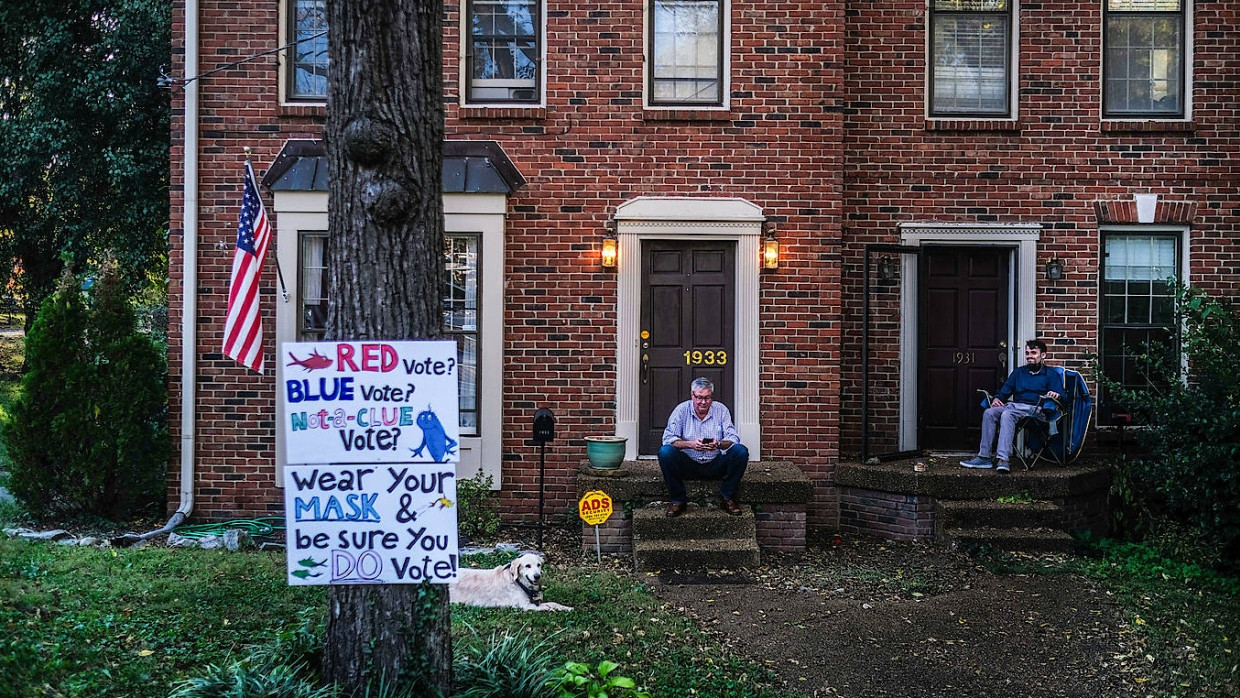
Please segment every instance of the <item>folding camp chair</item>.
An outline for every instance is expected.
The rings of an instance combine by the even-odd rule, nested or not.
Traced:
[[[1076,371],[1052,365],[1049,370],[1059,372],[1063,380],[1064,392],[1058,399],[1046,397],[1041,401],[1039,412],[1022,418],[1017,422],[1015,443],[1012,452],[1014,459],[1019,460],[1027,471],[1043,460],[1063,466],[1073,462],[1081,452],[1093,410],[1093,399],[1082,376]],[[990,393],[979,390],[985,397],[983,405],[989,407],[991,400]]]

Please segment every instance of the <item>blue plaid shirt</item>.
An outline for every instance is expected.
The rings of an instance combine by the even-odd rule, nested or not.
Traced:
[[[694,411],[692,400],[681,403],[672,411],[663,435],[662,444],[669,445],[678,440],[695,440],[701,438],[715,438],[716,442],[729,441],[735,444],[740,443],[740,437],[734,425],[728,408],[719,402],[713,402],[705,419],[699,419]],[[700,451],[692,449],[679,449],[695,461],[703,463],[710,462],[720,454],[719,450]]]

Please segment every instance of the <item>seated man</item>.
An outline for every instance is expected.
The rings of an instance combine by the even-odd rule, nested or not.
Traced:
[[[683,513],[687,505],[687,496],[684,479],[720,479],[721,509],[729,515],[738,516],[743,513],[735,500],[737,491],[748,462],[748,451],[739,441],[739,437],[727,407],[713,401],[713,383],[704,378],[698,378],[691,383],[691,400],[680,403],[671,413],[663,437],[658,459],[669,494],[670,503],[665,516],[676,517]]]
[[[1062,376],[1057,372],[1048,370],[1043,364],[1047,351],[1047,346],[1043,341],[1034,339],[1026,342],[1025,349],[1026,365],[1018,367],[1011,373],[983,415],[981,439],[978,456],[960,463],[963,467],[988,469],[994,467],[992,456],[998,430],[997,456],[998,460],[997,471],[1005,473],[1010,472],[1009,457],[1014,443],[1016,423],[1023,417],[1035,415],[1040,409],[1040,403],[1044,397],[1059,398],[1063,391]]]

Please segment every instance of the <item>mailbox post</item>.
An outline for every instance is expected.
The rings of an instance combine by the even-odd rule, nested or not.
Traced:
[[[540,446],[539,502],[537,529],[537,546],[541,552],[542,546],[542,538],[544,522],[545,484],[545,452],[546,444],[554,439],[555,422],[553,413],[547,407],[537,409],[534,415],[532,440]]]

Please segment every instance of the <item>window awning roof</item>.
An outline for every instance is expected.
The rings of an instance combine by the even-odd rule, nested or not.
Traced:
[[[443,160],[443,193],[497,193],[509,195],[527,182],[497,142],[491,141],[445,141]],[[294,139],[288,141],[262,179],[262,185],[272,191],[328,191],[326,145],[322,139]]]

